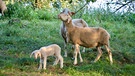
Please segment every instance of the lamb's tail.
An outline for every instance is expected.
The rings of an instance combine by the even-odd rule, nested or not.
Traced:
[[[30,56],[30,59],[34,53],[33,51]]]

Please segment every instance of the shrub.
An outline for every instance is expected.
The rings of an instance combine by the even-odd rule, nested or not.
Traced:
[[[26,19],[30,20],[34,18],[38,18],[38,15],[37,14],[32,7],[32,5],[25,6],[23,3],[17,2],[13,4],[9,4],[7,5],[10,16],[11,17],[17,17],[22,19]]]
[[[52,20],[53,18],[52,12],[51,14],[48,10],[40,9],[37,11],[39,19],[48,20]]]

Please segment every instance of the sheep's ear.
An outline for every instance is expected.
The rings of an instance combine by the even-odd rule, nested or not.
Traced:
[[[76,14],[74,13],[76,12],[71,12],[72,15]]]
[[[74,12],[68,12],[69,15],[72,16],[76,13]]]

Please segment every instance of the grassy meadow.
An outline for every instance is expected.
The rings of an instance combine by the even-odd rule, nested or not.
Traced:
[[[98,27],[102,27],[106,29],[110,34],[111,36],[110,43],[111,49],[113,56],[113,61],[114,61],[113,65],[109,65],[109,60],[107,52],[103,48],[103,54],[102,56],[97,63],[91,64],[90,62],[96,58],[97,53],[98,52],[94,49],[87,48],[85,53],[81,53],[84,61],[83,63],[80,63],[78,59],[78,65],[74,66],[72,56],[73,58],[73,52],[71,49],[71,45],[69,45],[67,49],[68,51],[68,57],[64,57],[64,68],[62,69],[59,68],[59,64],[56,66],[52,66],[53,63],[55,59],[54,57],[48,57],[47,64],[47,70],[37,70],[39,62],[39,59],[35,60],[34,58],[30,58],[30,56],[31,52],[43,46],[46,46],[52,44],[58,44],[62,49],[62,57],[64,54],[64,41],[61,36],[60,33],[60,29],[61,21],[52,17],[51,18],[53,19],[49,19],[49,18],[52,14],[47,14],[49,17],[47,17],[48,19],[42,18],[43,19],[25,19],[17,17],[15,17],[0,19],[0,76],[134,76],[135,74],[135,46],[134,48],[135,42],[135,23],[134,21],[135,15],[126,15],[126,14],[122,16],[109,13],[110,14],[105,13],[103,14],[100,12],[96,11],[91,14],[86,14],[81,17],[90,25],[88,26]],[[57,13],[54,15],[57,16]]]

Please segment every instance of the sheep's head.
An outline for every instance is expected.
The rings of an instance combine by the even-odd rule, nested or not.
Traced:
[[[69,23],[72,19],[70,15],[68,14],[63,13],[61,12],[58,16],[58,18],[65,22],[68,22]]]
[[[68,15],[72,16],[76,13],[70,11],[68,8],[67,8],[63,9],[64,10],[60,13],[70,14]]]
[[[41,52],[40,54],[39,50],[35,50],[35,51],[31,53],[30,57],[32,57],[33,54],[34,56],[34,57],[36,60],[39,56],[41,59]]]

